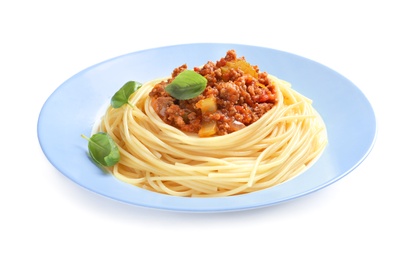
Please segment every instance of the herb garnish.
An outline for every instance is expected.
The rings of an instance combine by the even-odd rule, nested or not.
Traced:
[[[100,132],[93,135],[89,138],[82,134],[81,136],[87,140],[88,140],[88,148],[89,154],[93,161],[102,166],[112,166],[119,162],[120,156],[119,150],[116,144],[113,140],[108,134],[103,132]]]
[[[124,105],[124,104],[128,104],[133,107],[133,105],[129,103],[129,97],[142,86],[142,84],[138,82],[134,81],[129,81],[123,85],[114,95],[111,99],[111,106],[114,108],[118,108]]]
[[[185,100],[190,99],[196,97],[202,93],[205,89],[207,84],[207,79],[198,73],[194,71],[190,70],[184,70],[174,78],[174,79],[170,84],[165,87],[165,91],[170,94],[174,98],[180,100]]]

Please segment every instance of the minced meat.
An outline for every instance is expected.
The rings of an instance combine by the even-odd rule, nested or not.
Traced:
[[[275,105],[277,101],[276,89],[272,82],[268,79],[268,74],[265,72],[260,73],[258,67],[249,64],[244,57],[238,58],[234,50],[229,50],[223,58],[216,62],[209,61],[200,68],[195,66],[194,71],[204,76],[207,80],[207,85],[203,93],[194,98],[186,100],[178,100],[170,96],[164,89],[178,74],[187,69],[186,64],[174,69],[170,79],[156,84],[150,94],[154,110],[164,122],[186,132],[198,133],[203,125],[209,122],[215,122],[216,128],[215,135],[223,135],[234,132],[247,126],[255,122]],[[210,97],[215,97],[216,103],[216,111],[209,113],[202,113],[201,109],[196,106],[197,102]]]

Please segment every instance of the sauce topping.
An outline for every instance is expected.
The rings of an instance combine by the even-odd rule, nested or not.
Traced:
[[[204,91],[199,95],[193,98],[185,100],[178,100],[169,95],[164,88],[171,83],[177,75],[188,68],[186,64],[174,69],[171,78],[156,84],[150,93],[152,100],[152,106],[161,119],[166,123],[186,132],[197,133],[201,137],[207,137],[215,135],[223,135],[237,131],[255,122],[263,115],[272,108],[277,101],[276,88],[268,78],[267,72],[259,72],[259,68],[248,63],[244,57],[237,58],[235,50],[229,50],[226,54],[226,56],[215,62],[209,61],[201,68],[195,67],[194,71],[204,76],[207,80],[207,85]]]

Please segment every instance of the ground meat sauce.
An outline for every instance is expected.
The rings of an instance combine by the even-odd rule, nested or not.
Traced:
[[[182,65],[174,70],[170,79],[156,84],[150,93],[154,110],[164,122],[186,132],[197,133],[201,136],[223,135],[237,131],[255,122],[263,115],[272,108],[277,101],[275,86],[268,78],[266,72],[259,73],[259,67],[248,64],[244,57],[238,58],[234,50],[229,50],[225,57],[216,62],[209,61],[201,68],[196,67],[193,69],[207,79],[207,86],[203,93],[196,97],[188,100],[178,100],[170,96],[164,89],[178,74],[187,69],[187,65]],[[207,110],[203,109],[203,100],[212,105],[213,109]],[[206,132],[205,128],[211,129]]]

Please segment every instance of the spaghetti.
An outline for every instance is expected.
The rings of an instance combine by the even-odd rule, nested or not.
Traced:
[[[169,78],[157,79],[146,83],[132,95],[128,102],[133,106],[128,105],[118,108],[109,107],[103,117],[98,130],[108,133],[118,146],[121,156],[120,162],[108,169],[118,179],[131,184],[152,191],[176,196],[197,197],[207,197],[228,196],[248,193],[271,187],[286,181],[301,173],[317,159],[324,149],[327,143],[326,129],[323,121],[312,105],[312,101],[294,90],[289,83],[269,74],[268,79],[275,87],[276,101],[272,108],[256,121],[251,124],[231,133],[202,138],[195,133],[188,133],[164,122],[152,105],[152,97],[149,95],[154,87]]]

